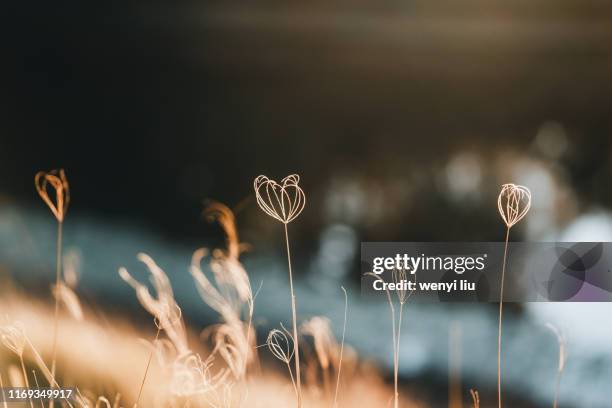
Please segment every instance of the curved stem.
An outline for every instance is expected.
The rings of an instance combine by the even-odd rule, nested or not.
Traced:
[[[23,357],[24,356],[20,355],[20,362],[22,370],[22,375],[23,375],[26,387],[28,390],[30,387],[28,377],[26,371],[24,362]],[[30,407],[33,408],[33,403],[31,399],[32,398],[28,398],[29,404],[30,402]]]
[[[54,377],[55,375],[56,368],[57,346],[58,329],[59,309],[59,296],[55,295],[54,323],[53,341],[52,348],[52,361],[51,372]],[[57,236],[56,259],[56,273],[55,290],[58,291],[61,278],[62,249],[62,228],[63,224],[60,220],[58,223]]]
[[[335,408],[337,407],[338,393],[340,385],[341,372],[344,346],[346,329],[347,322],[348,304],[348,296],[345,288],[342,285],[341,289],[343,290],[345,298],[345,302],[344,319],[342,337],[339,359],[337,378],[334,399],[333,407]]]
[[[498,326],[498,357],[497,355],[498,369],[497,377],[498,383],[498,408],[502,408],[501,389],[501,352],[502,330],[503,305],[504,283],[508,244],[509,237],[510,227],[508,227],[506,233],[502,269],[500,289],[499,313]]]
[[[7,401],[4,389],[1,373],[0,374],[0,389],[2,393],[2,397],[3,405],[4,408],[8,408]]]
[[[397,335],[395,348],[394,375],[394,390],[395,394],[394,403],[394,408],[398,408],[399,404],[398,379],[399,365],[400,343],[401,335],[401,331],[403,312],[403,308],[404,304],[400,302],[399,313],[398,325],[397,330]]]
[[[294,345],[295,372],[297,391],[297,404],[298,408],[302,408],[302,401],[301,382],[300,369],[299,346],[297,326],[296,300],[293,287],[292,268],[287,223],[284,224],[288,265],[291,300],[292,318],[293,329]]]
[[[555,389],[555,393],[554,398],[553,408],[557,408],[558,406],[558,401],[560,389],[560,384],[562,372],[560,371],[558,371],[556,379]]]
[[[152,349],[149,355],[148,361],[146,367],[139,391],[136,403],[133,407],[137,407],[139,403],[145,383],[152,359],[154,350]],[[155,338],[153,342],[153,347],[155,347],[155,343],[156,343],[159,337],[159,335],[161,331],[161,326],[158,326],[158,327]]]

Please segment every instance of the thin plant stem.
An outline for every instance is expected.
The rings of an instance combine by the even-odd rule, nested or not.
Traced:
[[[52,361],[51,372],[54,377],[55,375],[56,368],[57,348],[58,329],[59,311],[59,296],[55,296],[54,323],[53,341],[52,350]],[[57,291],[60,283],[61,275],[62,253],[62,232],[63,222],[58,220],[57,236],[56,259],[56,276],[55,287]]]
[[[290,377],[294,390],[296,394],[296,398],[298,395],[298,390],[296,384],[295,378],[294,376],[289,362],[287,362],[288,372],[289,370]]]
[[[296,302],[293,285],[292,270],[290,249],[287,223],[284,223],[286,245],[288,264],[291,301],[294,345],[294,353],[296,377],[297,403],[298,408],[302,408],[301,378],[300,373],[299,343],[298,338],[297,323]]]
[[[32,370],[33,375],[35,382],[35,383],[38,389],[40,387],[38,382],[35,370]],[[39,399],[39,400],[41,407],[42,408],[44,408],[44,404],[42,398]]]
[[[52,351],[52,358],[51,373],[53,377],[55,377],[56,371],[57,347],[59,324],[59,296],[57,293],[55,297],[54,318],[53,340]],[[58,220],[57,236],[56,259],[56,274],[55,289],[58,290],[60,285],[62,262],[62,248],[63,226],[63,220]],[[54,408],[54,400],[50,398],[49,404],[49,408]]]
[[[24,362],[23,357],[24,356],[20,355],[20,361],[22,372],[24,379],[26,387],[26,388],[30,389],[28,377],[26,371]],[[33,403],[31,399],[29,398],[28,398],[30,405],[31,408],[33,408]]]
[[[6,397],[4,389],[2,377],[1,372],[0,374],[0,389],[2,392],[3,407],[6,408],[8,408]]]
[[[558,371],[556,378],[555,391],[554,397],[553,408],[558,408],[558,401],[560,389],[560,385],[562,373],[561,371]]]
[[[403,313],[403,308],[404,304],[400,302],[398,323],[397,332],[397,336],[395,344],[395,348],[394,375],[394,390],[395,394],[394,403],[394,408],[398,408],[399,404],[398,381],[399,364],[400,344],[401,332]]]
[[[501,358],[502,336],[502,328],[503,306],[504,282],[507,255],[509,235],[510,231],[510,227],[508,227],[506,233],[503,259],[501,279],[500,290],[499,313],[498,326],[498,353],[497,357],[498,369],[497,375],[498,385],[498,408],[502,408],[501,387]]]
[[[336,384],[334,399],[333,407],[335,408],[339,405],[337,403],[340,384],[343,355],[344,346],[347,321],[348,309],[348,296],[345,288],[342,285],[341,289],[343,290],[345,298],[344,321],[343,325],[342,338],[339,359],[338,370]]]
[[[152,349],[149,355],[146,367],[139,391],[136,403],[135,403],[134,407],[137,407],[139,403],[142,393],[146,380],[147,375],[149,370],[153,355],[154,350]],[[158,327],[155,338],[153,342],[154,346],[158,339],[161,331],[161,326],[158,326]]]

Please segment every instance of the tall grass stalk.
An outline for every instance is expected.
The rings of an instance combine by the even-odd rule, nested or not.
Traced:
[[[296,379],[298,402],[298,407],[302,406],[301,378],[300,373],[299,337],[298,339],[297,321],[296,300],[293,284],[293,277],[291,260],[291,256],[288,233],[287,223],[284,224],[286,247],[288,264],[289,278],[291,302],[292,322],[292,327],[293,331],[292,336],[294,340],[295,347],[294,358],[296,375]]]
[[[343,356],[346,330],[348,313],[348,297],[346,289],[342,286],[341,288],[344,294],[345,300],[344,316],[342,336],[338,366],[338,368],[334,398],[333,407],[336,408],[338,405],[338,395],[340,384]]]
[[[69,185],[63,169],[46,172],[38,172],[35,176],[35,186],[39,195],[48,206],[57,220],[56,260],[56,275],[55,288],[59,289],[60,285],[62,265],[62,245],[63,223],[70,199]],[[59,296],[55,296],[53,340],[52,345],[52,354],[51,375],[55,376],[56,369],[59,315]],[[49,184],[55,192],[55,202],[50,198],[47,188]],[[48,405],[52,408],[55,404],[51,399]]]
[[[449,338],[449,408],[463,408],[463,403],[461,393],[461,343],[462,331],[459,322],[455,321],[451,323]]]
[[[302,408],[302,397],[300,367],[299,338],[298,337],[297,322],[296,299],[293,284],[293,274],[292,269],[288,230],[288,224],[296,218],[297,218],[304,208],[306,200],[304,192],[299,186],[299,175],[293,174],[282,179],[280,184],[262,175],[258,176],[254,181],[254,188],[258,205],[265,213],[283,223],[284,227],[288,266],[291,304],[294,350],[294,357],[296,376],[297,404],[298,408]]]
[[[32,370],[33,375],[35,382],[37,388],[41,388],[40,387],[36,374],[35,370]],[[44,408],[44,404],[42,398],[39,399],[39,400],[41,408]]]
[[[498,408],[502,408],[501,375],[502,327],[503,309],[504,284],[510,229],[526,215],[531,205],[531,193],[527,187],[509,183],[503,185],[500,193],[498,197],[498,210],[506,226],[506,231],[502,269],[500,280],[500,294],[498,324],[497,380],[498,402]]]
[[[404,305],[413,292],[404,289],[396,291],[399,303],[399,318],[396,318],[396,308],[390,293],[386,285],[384,286],[390,310],[392,325],[393,360],[394,370],[393,368],[394,384],[393,408],[399,408],[399,391],[398,387],[399,375],[399,358],[401,347],[401,329],[403,318],[403,313]],[[394,269],[392,272],[392,278],[395,284],[407,279],[407,272],[403,269]],[[372,276],[376,279],[384,282],[384,279],[380,276],[369,271],[366,275]]]
[[[153,341],[153,346],[150,352],[146,366],[142,381],[138,393],[136,402],[134,406],[135,408],[139,405],[141,397],[149,370],[155,349],[155,346],[159,338],[160,333],[162,329],[161,324],[156,323],[157,329],[155,337]]]
[[[3,407],[4,408],[8,408],[6,396],[4,389],[4,387],[1,372],[0,374],[0,389],[2,393]]]

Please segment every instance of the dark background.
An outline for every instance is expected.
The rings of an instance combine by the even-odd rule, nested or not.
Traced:
[[[359,241],[502,241],[504,231],[495,202],[502,182],[526,184],[533,192],[533,205],[527,218],[513,229],[511,240],[612,240],[612,114],[612,3],[597,0],[495,1],[289,1],[119,1],[98,2],[68,1],[16,1],[1,5],[0,122],[0,210],[21,209],[46,260],[54,255],[53,219],[34,191],[33,178],[36,171],[65,167],[73,194],[66,225],[67,241],[85,248],[85,287],[130,298],[133,310],[140,310],[132,293],[115,275],[118,264],[137,270],[133,254],[145,249],[166,267],[182,298],[192,292],[193,310],[202,311],[185,267],[193,248],[221,234],[201,217],[204,199],[217,199],[235,209],[243,240],[283,268],[279,275],[267,264],[255,264],[254,283],[270,270],[264,291],[286,281],[281,227],[256,208],[252,180],[261,173],[278,180],[296,171],[307,196],[306,210],[289,228],[302,291],[301,313],[340,312],[344,304],[326,305],[347,275],[358,281]],[[610,374],[609,338],[605,331],[606,305],[549,305],[578,339],[572,347],[568,384],[561,390],[577,404],[592,407],[607,398]],[[451,307],[416,309],[407,349],[402,374],[427,382],[438,381],[431,394],[443,399],[447,380],[446,331]],[[525,314],[515,314],[525,327],[512,363],[512,391],[523,398],[553,376],[557,354],[550,337],[533,335],[542,326]],[[481,363],[486,350],[494,353],[494,307],[482,314],[475,308],[465,312],[466,325],[466,382],[494,395],[493,365]],[[21,224],[16,221],[4,228],[3,263],[47,289],[48,282],[30,271],[50,271],[54,264],[36,269],[36,255],[17,234]],[[351,342],[369,357],[371,330],[386,331],[379,318],[353,321]],[[274,321],[286,317],[271,294],[258,299],[257,311]],[[354,301],[350,307],[363,313],[386,306]],[[434,353],[424,354],[425,367],[409,359],[435,343]]]
[[[509,180],[492,167],[504,152],[543,161],[570,187],[580,209],[593,205],[610,206],[612,103],[612,5],[598,1],[495,2],[471,0],[463,3],[425,1],[374,3],[357,1],[324,2],[262,1],[238,3],[214,1],[14,2],[2,6],[3,49],[0,101],[0,190],[13,200],[39,206],[31,180],[36,170],[65,167],[74,194],[70,213],[91,213],[100,217],[125,218],[148,224],[173,239],[200,239],[209,233],[199,221],[202,199],[215,198],[235,207],[247,225],[253,211],[252,180],[260,172],[279,179],[291,172],[299,172],[310,202],[301,223],[295,225],[296,233],[312,239],[326,222],[351,223],[362,239],[444,240],[501,239],[494,201],[500,184]],[[479,196],[474,201],[451,201],[436,179],[453,154],[464,149],[475,153],[485,162]],[[382,197],[387,215],[368,220],[368,207],[350,221],[324,211],[325,201],[338,183],[343,184],[357,181],[367,197]],[[540,128],[551,122],[562,131],[566,148],[552,159],[533,145]]]

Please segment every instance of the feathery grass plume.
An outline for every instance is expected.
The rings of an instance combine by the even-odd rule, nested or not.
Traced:
[[[23,356],[26,344],[26,338],[23,327],[19,322],[16,322],[11,325],[1,326],[0,329],[0,340],[2,344],[18,356],[20,362],[22,373],[26,388],[29,388],[29,382],[26,370]],[[33,403],[31,399],[29,399],[30,406],[33,408]]]
[[[203,301],[220,314],[224,323],[210,327],[202,332],[203,336],[212,338],[214,342],[213,354],[218,353],[226,363],[237,380],[245,378],[248,365],[256,359],[255,350],[255,335],[252,326],[252,322],[254,307],[254,298],[248,274],[239,260],[239,256],[245,245],[240,244],[233,214],[227,206],[217,202],[211,202],[204,212],[209,221],[217,221],[226,233],[227,250],[216,249],[212,253],[210,265],[215,284],[211,282],[203,271],[201,264],[203,258],[208,255],[208,250],[203,248],[194,252],[191,263],[190,270]]]
[[[192,351],[188,345],[186,329],[183,322],[180,308],[174,298],[173,290],[166,274],[148,255],[140,253],[137,258],[146,265],[150,273],[150,277],[158,298],[153,297],[146,286],[135,280],[124,267],[119,269],[119,275],[124,281],[134,288],[137,297],[142,306],[156,319],[156,323],[164,331],[170,342],[165,344],[169,346],[174,355],[169,364],[169,368],[171,379],[168,386],[169,391],[173,394],[182,397],[201,395],[213,390],[223,381],[226,376],[227,370],[221,370],[213,375],[211,371],[212,363],[212,356],[203,361],[200,356]]]
[[[566,359],[566,342],[565,337],[561,331],[551,323],[547,323],[546,326],[548,328],[554,333],[557,339],[559,346],[559,358],[556,378],[555,385],[555,392],[554,397],[553,408],[558,408],[558,403],[560,388],[561,379],[565,365]]]
[[[498,198],[498,210],[507,228],[506,231],[502,271],[500,282],[500,296],[499,307],[498,330],[498,379],[498,408],[502,408],[501,385],[501,353],[502,331],[503,304],[504,284],[508,244],[510,229],[522,219],[527,213],[531,205],[531,191],[526,187],[509,183],[503,185]]]
[[[57,239],[56,262],[56,279],[55,286],[59,288],[62,265],[62,234],[63,224],[70,200],[70,194],[69,185],[63,169],[46,172],[41,171],[36,174],[34,180],[37,192],[50,209],[57,220]],[[55,295],[55,310],[52,353],[52,360],[51,373],[55,377],[58,328],[59,298]],[[51,186],[55,194],[55,202],[49,195],[48,186]],[[49,405],[53,408],[53,400],[51,400]]]
[[[291,259],[288,232],[288,224],[297,218],[305,207],[306,199],[304,191],[298,186],[300,178],[298,174],[292,174],[282,179],[280,184],[263,175],[258,176],[254,181],[254,188],[258,205],[265,213],[281,222],[284,226],[288,265],[292,313],[293,335],[295,350],[294,357],[296,374],[297,406],[301,408],[302,404],[302,399],[298,334],[297,327],[297,321],[296,300],[294,292]]]
[[[473,408],[480,408],[480,400],[478,391],[473,389],[470,389],[470,393],[472,397],[473,403]]]
[[[395,291],[397,295],[399,306],[399,318],[396,319],[396,309],[391,295],[386,285],[384,285],[385,290],[390,309],[392,325],[393,355],[394,371],[394,394],[393,399],[395,408],[399,408],[399,392],[398,387],[399,365],[399,360],[401,340],[401,330],[404,305],[413,293],[407,289],[402,285],[403,289]],[[408,274],[406,270],[402,268],[394,268],[392,271],[392,279],[397,284],[407,279]],[[384,279],[379,275],[371,272],[365,273],[384,283]],[[414,277],[416,282],[416,273]]]
[[[151,315],[155,317],[175,348],[179,356],[189,354],[190,351],[187,342],[186,330],[182,320],[179,305],[175,302],[173,291],[169,279],[163,270],[155,263],[151,257],[143,253],[138,253],[137,258],[146,265],[150,273],[150,278],[158,298],[153,297],[146,286],[134,279],[124,267],[119,268],[119,274],[121,278],[133,288],[140,303]]]
[[[300,325],[300,330],[303,335],[311,336],[313,339],[315,354],[323,376],[322,380],[324,393],[329,394],[330,381],[329,374],[332,356],[338,347],[332,332],[330,320],[324,317],[319,316],[315,316],[304,322]]]

